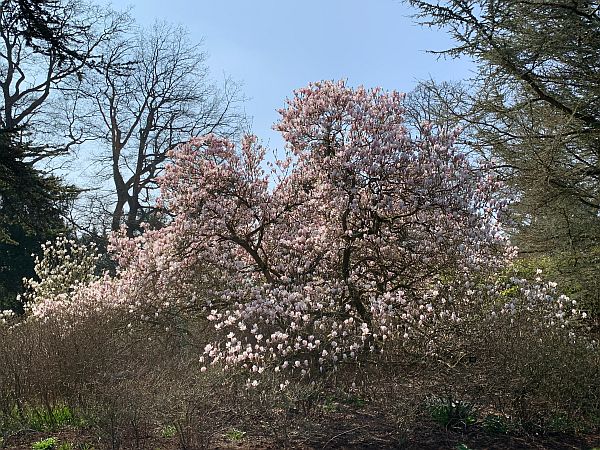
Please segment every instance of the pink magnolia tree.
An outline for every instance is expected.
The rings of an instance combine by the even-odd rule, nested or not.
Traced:
[[[266,151],[253,135],[245,137],[240,147],[213,135],[193,140],[171,152],[172,162],[162,180],[162,205],[175,216],[170,224],[131,239],[121,234],[113,238],[112,250],[120,269],[115,277],[106,276],[78,288],[71,298],[68,314],[73,317],[99,310],[115,310],[131,315],[133,325],[139,319],[169,325],[169,319],[185,313],[203,317],[211,325],[202,357],[204,365],[241,366],[258,373],[268,370],[308,374],[369,352],[381,351],[387,340],[410,339],[442,320],[460,321],[460,304],[482,302],[477,282],[505,266],[510,248],[500,227],[503,204],[497,200],[498,182],[451,145],[455,136],[426,134],[414,139],[404,125],[402,95],[377,89],[350,88],[343,82],[320,82],[297,91],[281,112],[282,119],[276,126],[287,142],[286,157],[274,162],[266,159]],[[54,304],[49,300],[33,307],[33,315],[48,315]]]

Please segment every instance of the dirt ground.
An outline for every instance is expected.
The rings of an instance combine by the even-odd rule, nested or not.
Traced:
[[[413,430],[409,433],[401,433],[391,425],[382,422],[376,414],[366,412],[349,416],[339,415],[338,420],[330,421],[327,425],[315,424],[311,427],[293,428],[288,431],[285,441],[266,433],[249,431],[237,440],[228,439],[226,431],[207,437],[204,442],[188,442],[183,444],[177,436],[163,437],[153,429],[136,435],[123,433],[116,441],[94,429],[64,429],[54,432],[21,431],[6,438],[0,448],[19,450],[31,450],[34,443],[49,437],[56,437],[58,445],[67,444],[63,449],[58,448],[53,450],[90,450],[113,449],[168,450],[204,448],[208,449],[273,450],[285,448],[302,450],[315,449],[406,449],[432,450],[437,449],[470,450],[543,449],[564,450],[579,449],[588,450],[600,448],[600,433],[581,435],[549,434],[542,436],[534,434],[508,435],[492,435],[476,425],[467,432],[452,431],[433,425]]]

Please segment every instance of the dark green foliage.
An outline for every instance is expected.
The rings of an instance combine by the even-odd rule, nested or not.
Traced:
[[[0,241],[11,243],[17,242],[5,231],[12,227],[18,227],[24,235],[37,235],[42,234],[50,228],[62,228],[62,222],[59,215],[61,205],[64,206],[77,193],[73,187],[64,185],[60,179],[54,176],[49,176],[34,168],[32,164],[23,160],[26,147],[13,141],[9,132],[0,130],[0,234]]]
[[[432,419],[437,423],[447,429],[452,429],[465,430],[477,422],[476,412],[470,403],[459,400],[455,400],[450,397],[445,398],[435,398],[431,399],[427,407]]]
[[[32,165],[24,160],[25,147],[14,142],[14,135],[6,131],[0,131],[0,309],[13,308],[19,309],[20,305],[16,302],[16,295],[23,290],[22,278],[34,276],[32,254],[40,252],[40,245],[66,231],[61,213],[77,194],[73,187],[64,185],[58,178],[46,175],[32,167]]]
[[[26,41],[27,45],[42,53],[48,54],[52,52],[62,54],[64,58],[70,57],[78,59],[82,57],[71,45],[80,43],[78,35],[86,28],[75,24],[65,27],[64,17],[66,8],[57,0],[4,0],[0,3],[0,7],[13,10],[21,32]]]
[[[29,48],[33,53],[51,58],[55,67],[79,70],[89,67],[98,68],[102,66],[102,59],[99,53],[89,51],[95,48],[97,37],[94,30],[95,19],[103,19],[100,15],[94,16],[100,9],[83,1],[45,0],[0,0],[0,14],[3,18],[4,34],[11,36]]]
[[[597,2],[559,0],[555,2],[543,0],[451,0],[436,4],[420,0],[408,0],[420,10],[419,16],[424,23],[441,27],[450,33],[458,45],[447,52],[451,56],[469,56],[477,62],[479,69],[472,96],[462,96],[460,100],[470,108],[459,108],[460,118],[467,127],[471,146],[482,154],[496,159],[498,170],[503,173],[517,200],[513,209],[516,220],[516,242],[525,254],[553,258],[556,280],[568,286],[587,308],[598,311],[598,286],[595,274],[600,270],[598,251],[600,243],[600,60],[600,10]]]

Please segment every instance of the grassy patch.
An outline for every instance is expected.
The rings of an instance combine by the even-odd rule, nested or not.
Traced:
[[[228,430],[225,436],[229,441],[234,442],[238,442],[242,440],[246,434],[246,432],[240,430],[235,428],[231,428],[233,429]]]
[[[65,405],[57,405],[52,407],[38,407],[28,406],[21,408],[15,407],[7,414],[0,416],[0,423],[3,429],[10,430],[16,430],[26,428],[38,431],[55,431],[66,426],[71,426],[82,427],[86,425],[86,421],[82,418],[76,416],[71,408]]]
[[[465,430],[477,422],[476,412],[472,404],[459,400],[455,400],[450,397],[446,398],[440,398],[434,397],[427,403],[427,409],[433,421],[447,429],[458,429]]]
[[[510,429],[510,421],[505,417],[500,415],[494,414],[489,414],[483,419],[482,424],[483,428],[487,433],[492,434],[507,434]]]
[[[165,425],[161,430],[161,436],[165,438],[171,438],[175,436],[177,432],[177,428],[173,425]]]
[[[58,448],[58,440],[54,437],[51,437],[37,441],[32,444],[32,449],[35,450],[53,450]]]

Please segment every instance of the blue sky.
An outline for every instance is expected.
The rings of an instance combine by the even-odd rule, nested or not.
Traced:
[[[132,14],[140,24],[150,24],[157,19],[183,25],[189,30],[193,42],[203,41],[212,75],[217,80],[227,76],[241,83],[243,92],[249,98],[245,105],[246,113],[253,118],[253,132],[273,147],[279,147],[282,141],[270,127],[278,118],[277,109],[282,107],[286,97],[290,97],[293,90],[313,81],[328,79],[347,79],[350,85],[379,86],[404,92],[410,91],[419,80],[432,78],[438,80],[457,80],[469,77],[473,67],[467,60],[443,60],[425,51],[447,49],[452,43],[444,32],[419,26],[411,19],[412,9],[398,0],[215,0],[113,0],[112,4],[117,10],[132,6]]]

